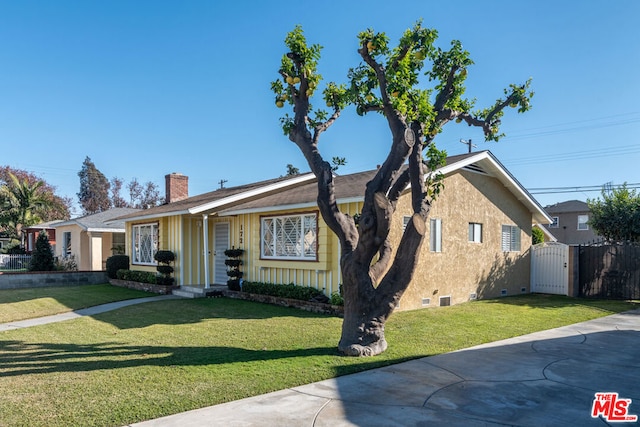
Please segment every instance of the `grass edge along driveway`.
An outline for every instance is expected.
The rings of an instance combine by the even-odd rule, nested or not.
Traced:
[[[336,349],[342,319],[292,309],[224,298],[168,301],[137,305],[99,315],[53,324],[0,333],[0,389],[4,393],[0,403],[1,425],[58,426],[119,426],[369,369],[599,317],[634,308],[633,304],[616,301],[594,301],[543,295],[528,295],[478,301],[446,307],[395,313],[388,322],[386,332],[390,347],[386,352],[373,358],[350,358],[338,356]]]

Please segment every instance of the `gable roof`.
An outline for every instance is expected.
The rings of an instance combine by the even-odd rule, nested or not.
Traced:
[[[224,188],[191,197],[178,201],[122,216],[118,219],[127,221],[158,218],[168,216],[205,213],[209,211],[218,210],[236,205],[246,201],[265,196],[282,190],[300,185],[316,178],[312,173],[300,175],[283,177],[234,187]]]
[[[53,229],[57,224],[66,221],[64,220],[51,220],[53,221],[49,221],[30,226],[24,228],[27,230],[35,229],[36,230]]]
[[[77,225],[86,231],[93,232],[125,232],[124,220],[118,218],[124,215],[140,211],[139,209],[125,208],[113,208],[105,211],[61,222],[54,224],[54,228],[72,225]]]
[[[486,174],[499,180],[532,214],[533,223],[551,223],[552,220],[542,207],[531,195],[506,169],[488,150],[481,152],[450,156],[446,159],[446,165],[437,170],[445,176],[462,169]],[[222,216],[262,212],[278,209],[310,208],[316,206],[317,190],[316,180],[286,191],[243,203],[232,208],[223,210],[218,214]],[[338,176],[334,178],[337,203],[343,203],[363,201],[366,184],[374,177],[376,170],[372,170],[348,175]]]
[[[266,212],[277,210],[317,207],[317,186],[315,176],[311,173],[293,177],[284,177],[235,187],[220,189],[182,200],[120,217],[126,221],[158,218],[160,217],[187,214],[212,213],[221,216],[228,216],[246,213]],[[498,179],[531,212],[534,223],[549,223],[553,221],[541,206],[489,151],[463,154],[447,157],[445,166],[437,170],[445,176],[462,169],[483,173]],[[359,202],[363,200],[366,184],[376,175],[376,169],[347,175],[337,175],[334,179],[337,203]]]
[[[571,201],[560,202],[553,205],[546,206],[545,209],[548,213],[558,214],[563,213],[588,213],[590,210],[588,206],[585,202],[577,200],[569,200]]]

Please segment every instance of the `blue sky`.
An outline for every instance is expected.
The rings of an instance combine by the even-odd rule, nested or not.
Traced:
[[[387,32],[393,42],[419,19],[439,32],[438,46],[447,47],[452,39],[460,39],[476,64],[469,68],[467,95],[476,98],[478,108],[492,104],[510,83],[521,83],[532,77],[533,109],[524,115],[509,111],[503,120],[504,139],[497,143],[484,143],[481,132],[461,124],[450,123],[436,142],[450,154],[467,152],[460,139],[472,139],[478,150],[489,148],[526,188],[577,187],[640,182],[640,87],[637,78],[640,67],[640,3],[636,0],[596,1],[468,1],[266,2],[239,0],[231,2],[197,1],[20,1],[0,0],[0,164],[35,172],[57,188],[59,194],[76,198],[80,183],[77,174],[88,155],[105,176],[156,182],[164,192],[164,174],[177,171],[189,176],[190,195],[213,190],[223,178],[231,186],[284,175],[289,162],[303,171],[309,170],[300,152],[282,133],[278,121],[284,111],[275,107],[269,83],[276,78],[286,35],[297,23],[302,25],[309,42],[324,46],[319,68],[326,81],[345,82],[348,68],[358,65],[357,33],[368,28]],[[349,173],[375,168],[386,155],[391,137],[382,115],[359,117],[349,109],[323,137],[320,147],[325,157],[342,156],[349,162],[338,173]],[[597,192],[535,194],[541,204],[599,196]]]

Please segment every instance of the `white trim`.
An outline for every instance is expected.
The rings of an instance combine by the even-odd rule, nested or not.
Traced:
[[[86,231],[89,232],[94,232],[113,233],[125,233],[125,228],[87,228]]]
[[[236,215],[258,213],[280,211],[289,211],[297,209],[318,209],[317,200],[312,202],[283,205],[273,205],[269,206],[252,208],[232,210],[217,213],[219,217],[236,216]],[[342,204],[363,202],[364,196],[360,197],[355,197],[339,199],[335,199],[337,204]]]
[[[195,214],[200,213],[232,203],[241,201],[248,198],[257,196],[284,188],[296,184],[303,183],[315,178],[315,175],[311,174],[304,174],[306,175],[301,175],[289,180],[283,181],[236,194],[194,207],[188,209],[188,213]]]

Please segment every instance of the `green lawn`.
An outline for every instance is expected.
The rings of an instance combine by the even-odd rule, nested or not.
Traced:
[[[589,301],[560,297],[528,295],[467,303],[454,306],[397,313],[392,316],[386,328],[389,348],[383,355],[372,358],[348,358],[339,356],[336,351],[342,319],[292,309],[224,298],[167,301],[137,305],[91,317],[0,333],[0,426],[117,426],[237,399],[456,349],[594,318],[634,308],[632,304],[613,301]]]
[[[151,296],[156,295],[145,292],[117,287],[107,284],[100,285],[89,285],[69,287],[54,287],[19,289],[0,290],[0,323],[4,323],[38,317],[48,316],[115,301]]]

